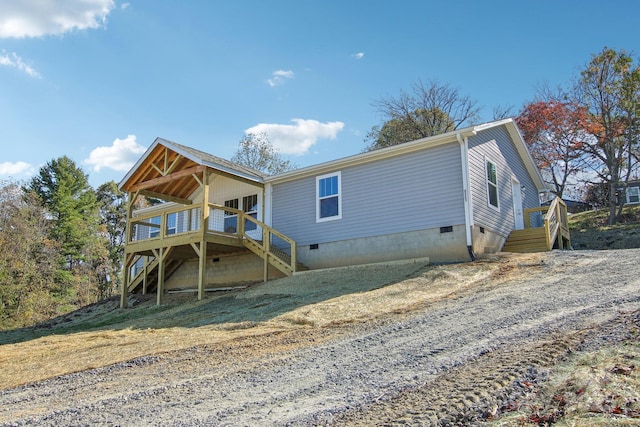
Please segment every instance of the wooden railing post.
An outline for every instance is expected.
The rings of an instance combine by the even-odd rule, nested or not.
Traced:
[[[239,239],[242,240],[244,239],[245,229],[245,213],[243,212],[238,212],[237,217],[237,228],[236,232]]]
[[[268,282],[270,248],[271,248],[270,242],[271,238],[270,231],[266,227],[262,227],[263,231],[263,239],[264,261],[264,270],[263,274],[264,278],[264,282]]]

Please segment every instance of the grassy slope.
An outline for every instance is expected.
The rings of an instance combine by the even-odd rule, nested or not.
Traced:
[[[453,291],[451,282],[464,287],[463,278],[471,276],[487,276],[494,265],[468,266],[465,274],[441,278],[440,275],[453,274],[439,269],[430,270],[422,265],[408,265],[382,268],[374,274],[367,270],[368,280],[357,287],[358,280],[347,284],[341,276],[330,274],[316,275],[301,288],[289,278],[254,287],[241,293],[237,291],[210,295],[203,301],[195,302],[192,295],[173,295],[165,306],[156,307],[154,297],[134,296],[133,308],[120,310],[117,298],[89,306],[34,327],[0,332],[0,365],[4,372],[17,371],[11,368],[16,360],[21,360],[21,372],[0,378],[0,389],[66,372],[69,360],[73,359],[78,370],[105,365],[147,354],[154,354],[206,343],[210,344],[238,338],[256,336],[299,326],[322,325],[353,322],[389,312],[408,310],[413,303],[420,300],[418,287],[412,287],[410,279],[403,284],[403,279],[433,274],[429,280],[442,289],[435,293],[421,298],[437,298]],[[558,402],[569,402],[578,410],[564,421],[569,425],[599,408],[603,409],[601,415],[608,420],[615,415],[622,404],[640,396],[631,396],[630,392],[640,390],[638,369],[631,369],[628,374],[612,375],[612,367],[640,366],[640,346],[635,342],[593,353],[580,353],[550,374],[550,379],[528,403],[529,411],[521,409],[496,421],[497,425],[519,425],[533,423],[537,415],[558,416]],[[606,212],[587,212],[570,216],[573,249],[609,249],[640,246],[640,206],[625,209],[627,222],[613,227],[606,226]],[[596,384],[600,379],[622,379],[626,384],[612,383],[612,387],[587,390],[570,374],[588,365],[591,378],[583,377],[584,382]],[[372,305],[367,313],[353,313],[353,309],[362,305],[362,293]],[[609,413],[596,404],[615,394],[619,400],[608,405]],[[336,299],[351,307],[352,318],[345,318]],[[615,390],[632,390],[623,396]],[[605,393],[603,399],[588,393]],[[355,277],[363,273],[354,268]],[[28,379],[23,375],[33,369]],[[585,418],[576,425],[585,425]],[[399,299],[403,294],[408,300]]]
[[[625,207],[623,213],[623,222],[612,226],[607,226],[608,212],[604,210],[582,212],[582,213],[571,215],[569,219],[571,232],[572,245],[574,249],[579,250],[589,249],[598,250],[633,248],[640,248],[640,205]]]

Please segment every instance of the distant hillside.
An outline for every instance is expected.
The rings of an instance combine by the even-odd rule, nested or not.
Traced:
[[[569,222],[571,233],[571,239],[572,247],[576,250],[584,250],[588,249],[595,250],[620,249],[633,248],[640,248],[640,205],[626,206],[623,211],[623,222],[612,226],[607,225],[608,211],[604,209],[593,211],[589,211],[573,214],[569,218]]]

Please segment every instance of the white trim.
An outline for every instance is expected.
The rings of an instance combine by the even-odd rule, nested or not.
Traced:
[[[341,171],[334,172],[322,175],[316,176],[315,184],[316,190],[315,204],[316,206],[316,221],[317,223],[341,219],[342,217],[342,206]],[[321,218],[320,215],[320,203],[319,182],[324,179],[328,178],[336,176],[337,178],[338,191],[337,195],[332,195],[331,197],[338,196],[338,214],[333,216]]]
[[[273,200],[272,193],[273,187],[272,189],[272,184],[266,182],[264,190],[264,204],[265,202],[264,211],[264,218],[263,222],[267,225],[271,227],[272,225],[272,212]]]
[[[513,213],[514,219],[514,229],[519,230],[524,229],[524,198],[522,193],[522,189],[520,181],[514,176],[512,176],[511,183],[512,202],[514,211]],[[518,206],[516,202],[519,198],[520,205]],[[521,219],[521,222],[518,220]]]
[[[485,185],[487,201],[487,206],[492,209],[500,213],[500,200],[499,179],[498,166],[496,162],[485,155],[484,158],[484,171]],[[495,186],[496,190],[496,200],[497,206],[491,205],[491,199],[489,189],[489,185],[490,183],[488,175],[488,171],[487,166],[489,162],[494,166],[495,170],[496,180]]]
[[[463,137],[459,134],[456,135],[460,146],[461,165],[462,171],[463,189],[463,199],[465,218],[465,228],[466,242],[468,247],[472,247],[473,243],[471,228],[473,225],[473,213],[471,192],[470,175],[468,153],[468,137]]]

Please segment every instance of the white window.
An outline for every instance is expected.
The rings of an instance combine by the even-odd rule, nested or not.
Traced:
[[[248,215],[252,217],[257,219],[258,205],[258,198],[257,193],[253,195],[245,196],[242,199],[242,210]],[[255,230],[257,227],[256,223],[246,220],[245,223],[245,231]]]
[[[340,171],[335,173],[329,174],[316,177],[316,221],[320,222],[338,219],[342,218],[341,175]]]
[[[237,233],[237,213],[233,211],[224,211],[224,232],[231,233]],[[239,200],[237,198],[235,199],[228,200],[224,202],[225,207],[233,208],[234,209],[238,209],[238,204]]]
[[[166,234],[169,235],[176,234],[177,232],[177,213],[172,213],[167,215],[167,227]]]
[[[257,219],[258,207],[258,194],[252,194],[254,195],[244,196],[238,200],[238,198],[225,201],[224,203],[225,207],[241,210],[250,216]],[[237,232],[237,213],[233,211],[224,211],[224,232],[235,233]],[[257,227],[256,223],[247,220],[245,223],[245,231],[255,230]]]
[[[627,196],[627,203],[631,204],[635,204],[640,203],[640,187],[628,187],[626,192]]]
[[[159,236],[160,235],[160,231],[161,217],[158,216],[150,218],[149,223],[153,224],[157,224],[157,228],[156,226],[149,226],[149,238],[154,238]]]
[[[487,194],[487,199],[489,207],[499,209],[499,199],[498,188],[497,169],[496,164],[485,158],[486,172]]]

